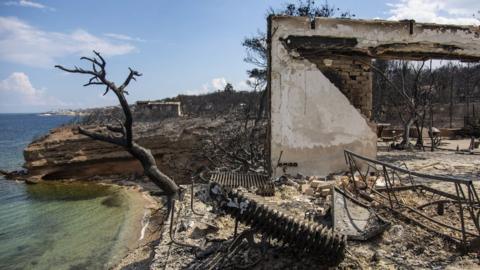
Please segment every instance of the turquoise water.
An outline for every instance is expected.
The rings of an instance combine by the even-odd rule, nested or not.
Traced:
[[[0,178],[0,270],[15,269],[104,269],[117,259],[126,249],[122,234],[124,230],[128,210],[129,210],[127,194],[123,189],[117,187],[79,183],[69,184],[53,183],[32,185],[6,180]],[[40,136],[52,128],[70,120],[70,117],[43,117],[35,115],[0,114],[0,168],[10,170],[19,168],[23,162],[22,155],[23,148],[36,136]]]

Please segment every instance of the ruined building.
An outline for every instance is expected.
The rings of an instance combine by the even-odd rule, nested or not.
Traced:
[[[480,28],[472,26],[457,26],[417,23],[413,21],[387,21],[320,18],[273,16],[269,18],[268,32],[269,48],[269,63],[268,86],[270,99],[270,123],[269,127],[270,145],[270,170],[274,176],[279,176],[285,171],[291,174],[300,173],[307,175],[326,175],[334,171],[347,170],[343,150],[347,149],[366,156],[376,157],[376,136],[375,127],[370,121],[372,106],[372,76],[370,68],[373,59],[401,59],[414,60],[437,59],[457,59],[465,61],[480,61]]]

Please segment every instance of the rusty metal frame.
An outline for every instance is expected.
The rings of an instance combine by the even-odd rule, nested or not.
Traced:
[[[349,167],[350,172],[349,181],[353,183],[353,194],[367,201],[376,201],[382,206],[422,227],[427,230],[457,243],[463,250],[471,247],[470,243],[475,239],[480,239],[480,200],[472,180],[448,176],[430,175],[412,171],[404,164],[404,168],[370,158],[345,150],[344,154],[346,163]],[[447,224],[438,218],[422,211],[427,207],[433,205],[443,208],[446,203],[450,205],[458,215],[460,226]],[[428,202],[418,206],[411,206],[400,198],[401,192],[410,191],[416,196],[423,199],[427,198],[427,194],[432,194]],[[433,188],[425,184],[434,182],[441,182],[453,185],[455,192],[451,193]],[[385,182],[385,187],[377,187],[376,182],[382,176]],[[358,180],[364,182],[366,186],[365,190],[360,189],[357,185]],[[369,183],[368,174],[374,172],[374,180]],[[436,230],[434,226],[441,226],[446,232]],[[466,227],[473,227],[472,230]]]

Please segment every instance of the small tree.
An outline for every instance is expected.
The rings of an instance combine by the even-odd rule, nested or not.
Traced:
[[[234,88],[232,84],[231,83],[227,83],[224,88],[224,91],[227,92],[233,92],[234,90]]]
[[[412,147],[410,140],[410,130],[413,124],[417,127],[418,134],[417,147],[423,147],[422,132],[425,125],[426,121],[432,119],[426,119],[427,113],[433,113],[430,109],[434,95],[433,95],[435,84],[435,77],[433,73],[431,63],[430,64],[430,69],[425,70],[425,61],[415,64],[401,60],[381,64],[383,65],[370,65],[377,75],[382,78],[381,82],[383,87],[382,91],[386,91],[386,96],[391,109],[396,111],[403,125],[403,129],[402,140],[398,147],[403,149]]]
[[[75,66],[73,69],[66,68],[60,65],[54,67],[70,73],[77,73],[92,76],[84,86],[98,85],[105,87],[104,95],[110,92],[114,93],[120,103],[124,117],[124,122],[116,118],[116,125],[107,125],[97,130],[88,129],[78,126],[79,133],[87,136],[93,139],[117,145],[122,147],[141,163],[146,176],[159,187],[168,198],[168,213],[171,209],[173,201],[178,195],[179,191],[178,185],[169,177],[158,169],[155,159],[150,150],[138,145],[133,139],[133,124],[132,113],[125,97],[128,93],[126,89],[131,81],[142,75],[129,67],[129,74],[123,83],[118,86],[107,78],[106,63],[103,57],[98,52],[94,51],[95,57],[91,58],[87,57],[81,57],[81,59],[90,62],[92,66],[92,70],[86,70]]]
[[[241,45],[245,47],[247,55],[244,59],[244,61],[255,66],[253,69],[247,71],[249,78],[254,79],[262,88],[266,85],[267,79],[267,59],[268,54],[267,47],[267,37],[265,32],[258,31],[257,35],[245,38]],[[275,15],[294,16],[304,16],[312,18],[317,17],[333,17],[339,12],[339,17],[346,18],[355,17],[355,15],[347,11],[339,11],[341,10],[331,5],[326,1],[318,6],[314,0],[298,0],[297,4],[293,3],[287,4],[282,10],[275,10],[271,8],[267,11],[267,16]]]
[[[250,37],[246,37],[242,43],[242,46],[246,48],[247,56],[243,59],[247,63],[251,64],[255,67],[247,71],[250,80],[246,83],[256,91],[258,90],[263,91],[258,104],[257,119],[255,122],[255,127],[262,115],[266,105],[267,94],[265,90],[265,87],[267,83],[268,55],[267,37],[266,32],[258,31],[256,35]],[[284,9],[280,10],[275,10],[271,8],[267,11],[267,16],[275,15],[296,16],[306,16],[311,18],[316,17],[332,17],[341,10],[330,5],[325,1],[322,5],[317,5],[314,0],[298,0],[296,4],[292,3],[286,5]],[[343,18],[354,17],[355,15],[348,12],[340,12],[339,17]]]

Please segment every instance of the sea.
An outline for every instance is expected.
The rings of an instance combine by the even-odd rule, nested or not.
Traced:
[[[5,180],[0,175],[0,270],[19,269],[106,269],[120,259],[125,246],[122,235],[124,234],[129,206],[125,199],[126,193],[118,187],[87,183],[53,183],[28,185],[20,181]],[[23,149],[35,138],[45,135],[51,129],[72,122],[72,116],[43,116],[35,114],[0,114],[0,169],[9,170],[21,169],[23,164]]]

